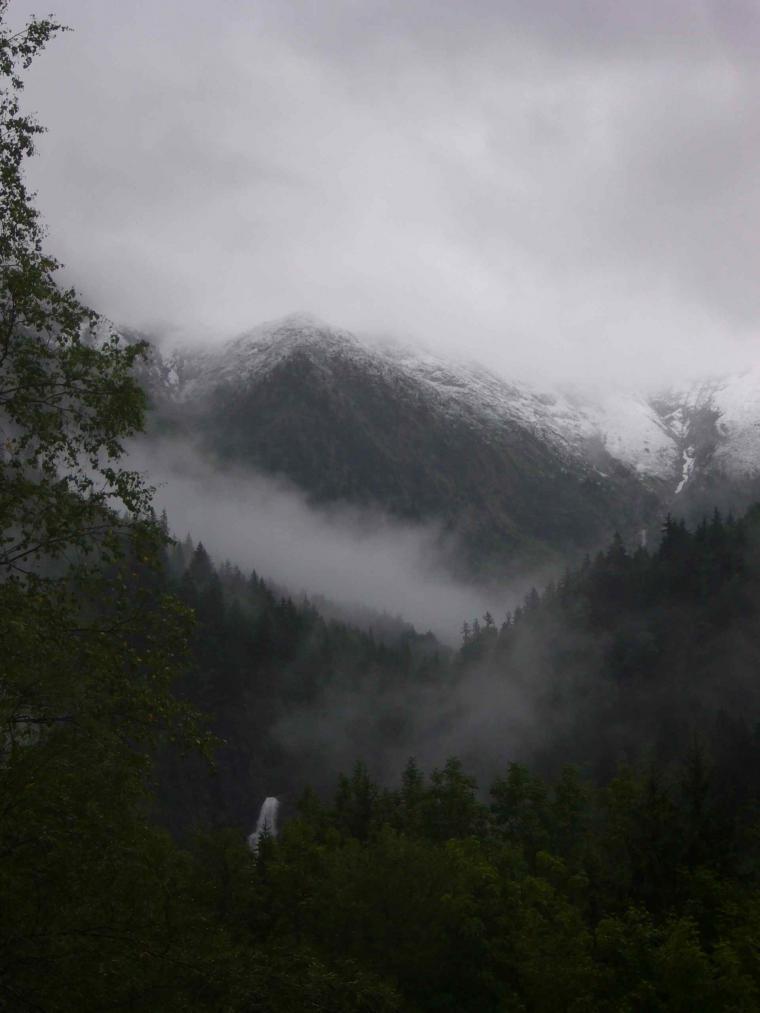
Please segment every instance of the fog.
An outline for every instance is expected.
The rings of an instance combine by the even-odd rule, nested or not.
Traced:
[[[525,679],[506,678],[504,672],[484,668],[469,674],[466,680],[426,685],[411,681],[393,692],[366,679],[357,687],[328,687],[316,706],[290,710],[279,719],[271,733],[313,786],[331,791],[337,772],[349,772],[358,760],[366,764],[374,777],[387,785],[396,783],[411,756],[427,772],[442,766],[449,757],[457,756],[481,784],[487,784],[511,762],[530,758],[547,729],[546,718],[539,705],[540,687]]]
[[[760,294],[755,278],[760,238],[760,191],[756,168],[760,154],[760,7],[749,0],[670,0],[624,5],[601,0],[505,0],[323,1],[289,0],[166,0],[120,4],[103,0],[56,0],[54,13],[75,30],[58,39],[32,69],[26,97],[48,128],[30,175],[50,230],[50,246],[67,264],[67,276],[99,310],[125,325],[213,342],[265,320],[303,309],[358,332],[386,332],[469,353],[505,373],[555,379],[620,376],[657,382],[744,364],[756,357]],[[20,23],[33,5],[16,0],[10,13]]]
[[[253,569],[271,585],[295,595],[325,596],[351,614],[366,608],[411,622],[420,633],[430,629],[445,646],[460,646],[462,622],[491,611],[498,621],[520,604],[532,583],[542,584],[542,573],[504,587],[467,585],[452,578],[447,567],[457,548],[433,525],[410,525],[376,511],[337,505],[326,508],[312,506],[298,489],[271,477],[216,462],[185,440],[153,438],[133,443],[128,449],[128,466],[139,469],[156,489],[155,508],[166,510],[173,536],[201,541],[217,564],[228,560],[246,572]],[[295,770],[302,781],[329,792],[339,770],[350,770],[360,758],[383,783],[395,782],[411,755],[428,771],[456,754],[485,784],[504,767],[505,759],[529,756],[546,728],[537,727],[542,684],[534,679],[534,661],[524,656],[524,669],[508,679],[487,665],[471,670],[467,679],[402,680],[390,688],[371,671],[354,670],[348,683],[336,682],[325,686],[318,700],[302,707],[289,707],[266,732],[289,759],[280,774],[290,785]],[[263,787],[281,792],[280,784]]]
[[[398,521],[379,512],[338,506],[323,509],[311,506],[297,489],[266,476],[216,465],[185,442],[161,441],[135,444],[130,450],[130,465],[141,470],[156,488],[155,507],[166,510],[173,534],[182,539],[188,532],[195,542],[201,541],[217,563],[228,560],[245,571],[255,569],[264,579],[286,587],[294,594],[323,595],[350,609],[357,605],[403,618],[422,632],[430,630],[446,643],[458,643],[462,622],[489,609],[497,614],[513,607],[522,588],[485,589],[456,582],[446,571],[448,552],[454,550],[434,525],[416,526]]]

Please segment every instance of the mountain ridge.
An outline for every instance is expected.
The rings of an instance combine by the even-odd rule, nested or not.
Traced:
[[[715,505],[742,508],[760,485],[760,374],[756,371],[650,395],[615,387],[594,394],[576,387],[543,390],[532,384],[507,380],[480,364],[461,361],[396,343],[373,343],[304,313],[256,326],[213,350],[155,352],[146,380],[159,429],[200,439],[201,446],[226,461],[288,478],[318,502],[350,501],[359,505],[376,505],[407,519],[443,521],[445,530],[464,538],[478,567],[495,555],[502,565],[515,555],[534,562],[592,549],[618,529],[631,539],[642,529],[658,524],[668,510],[690,514]]]

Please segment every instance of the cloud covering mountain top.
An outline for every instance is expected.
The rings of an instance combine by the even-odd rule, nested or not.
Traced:
[[[49,129],[33,172],[55,249],[68,264],[68,276],[98,308],[126,324],[189,333],[212,342],[300,305],[352,329],[393,332],[472,352],[508,372],[576,379],[624,372],[639,379],[680,377],[755,360],[760,312],[760,288],[756,285],[760,208],[756,168],[760,152],[760,76],[755,57],[760,34],[758,5],[737,0],[622,4],[557,0],[411,3],[283,0],[106,4],[92,0],[58,0],[56,14],[76,30],[58,40],[33,72],[27,95]],[[20,21],[31,4],[18,0],[12,13]]]

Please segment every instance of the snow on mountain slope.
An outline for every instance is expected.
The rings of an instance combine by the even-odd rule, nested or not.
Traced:
[[[631,393],[614,398],[615,411],[612,416],[597,415],[598,428],[606,434],[606,444],[610,453],[634,467],[642,474],[660,478],[672,489],[673,496],[680,496],[697,480],[707,475],[722,476],[731,481],[760,475],[760,369],[756,368],[739,374],[701,380],[679,389],[669,389],[644,398]]]
[[[717,426],[723,442],[716,448],[715,459],[728,474],[735,476],[754,475],[760,470],[760,366],[715,384],[711,394],[711,403],[719,414]]]
[[[456,418],[487,433],[506,426],[521,427],[552,446],[572,466],[590,469],[603,477],[611,459],[666,495],[677,496],[709,468],[733,477],[760,474],[760,368],[651,395],[613,385],[603,392],[575,389],[539,390],[535,385],[502,378],[479,364],[456,360],[395,343],[370,343],[347,331],[332,327],[307,314],[294,314],[283,319],[260,325],[219,347],[199,352],[179,350],[156,359],[152,380],[167,400],[186,404],[201,401],[223,386],[232,389],[268,374],[284,362],[300,356],[326,374],[336,360],[383,380],[401,397],[423,399],[437,414]]]
[[[714,480],[741,481],[760,476],[760,370],[756,367],[737,374],[703,380],[681,389],[665,391],[649,400],[678,453],[678,480],[674,493],[678,496],[699,480],[711,476]]]
[[[187,401],[204,396],[222,385],[236,386],[256,376],[264,375],[295,354],[305,354],[321,359],[339,356],[352,358],[369,366],[372,360],[362,343],[352,333],[330,327],[308,314],[293,314],[283,319],[262,324],[216,348],[200,351],[176,349],[163,358],[164,365],[177,377],[170,394],[178,401]]]
[[[599,442],[598,424],[595,415],[561,391],[542,391],[527,383],[508,382],[479,364],[451,359],[396,343],[379,344],[365,341],[346,331],[333,328],[308,315],[297,314],[256,327],[216,349],[196,353],[178,350],[164,357],[158,367],[165,396],[177,402],[187,402],[203,398],[222,385],[234,387],[265,375],[295,355],[305,356],[325,369],[338,358],[369,374],[381,376],[402,396],[421,397],[439,414],[466,420],[469,425],[488,431],[508,424],[523,427],[554,446],[569,459],[586,461],[588,445]],[[608,405],[606,415],[614,417],[614,409]]]
[[[478,364],[448,360],[430,353],[422,354],[411,348],[400,346],[386,346],[382,351],[389,363],[416,380],[436,398],[442,410],[459,415],[466,412],[481,425],[498,426],[508,422],[523,426],[572,456],[577,456],[586,442],[594,437],[594,429],[588,418],[563,393],[542,391],[526,383],[508,382]]]
[[[644,478],[652,478],[667,483],[673,477],[679,454],[676,444],[647,398],[640,393],[620,388],[611,388],[604,392],[576,393],[588,425],[601,441],[609,454]]]

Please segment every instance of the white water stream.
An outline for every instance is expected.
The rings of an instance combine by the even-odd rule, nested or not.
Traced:
[[[262,804],[257,821],[255,829],[248,837],[248,845],[252,852],[257,852],[260,838],[265,834],[274,837],[277,833],[277,816],[279,805],[279,800],[275,797],[267,797]]]

